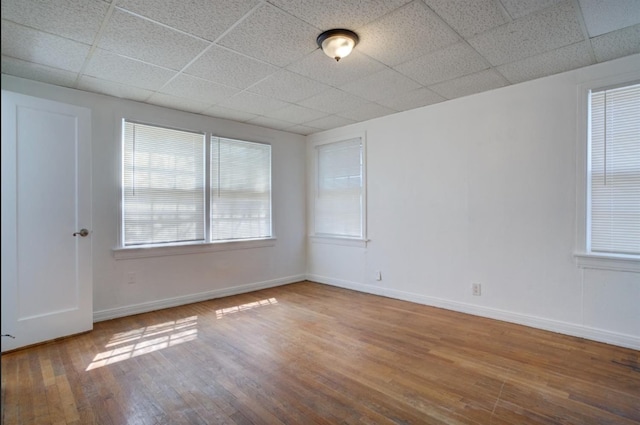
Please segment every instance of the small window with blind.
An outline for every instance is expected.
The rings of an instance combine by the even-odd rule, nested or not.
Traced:
[[[587,253],[627,257],[640,259],[640,82],[626,85],[591,90],[589,94],[589,108],[587,178],[587,229],[586,245]]]
[[[271,145],[218,137],[206,133],[172,129],[124,120],[123,127],[122,198],[122,248],[174,246],[264,239],[272,237],[271,204]]]
[[[364,199],[365,190],[363,137],[357,137],[346,140],[330,143],[315,145],[315,178],[314,227],[314,235],[321,237],[365,240]]]

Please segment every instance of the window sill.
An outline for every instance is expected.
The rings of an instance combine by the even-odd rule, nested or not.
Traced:
[[[166,256],[206,253],[208,252],[225,251],[258,248],[275,246],[276,237],[275,238],[262,239],[235,241],[226,241],[206,243],[202,243],[178,245],[114,248],[112,251],[114,258],[118,260]]]
[[[309,237],[312,243],[317,243],[337,245],[357,247],[365,248],[369,240],[365,239],[343,237],[331,236],[325,236],[313,235]]]
[[[610,270],[615,271],[624,271],[640,273],[640,259],[636,256],[613,255],[590,253],[575,253],[576,264],[581,268]]]

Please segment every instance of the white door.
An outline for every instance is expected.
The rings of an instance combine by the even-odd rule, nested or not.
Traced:
[[[10,92],[2,90],[1,198],[1,312],[1,352],[90,330],[93,323],[91,231],[91,117],[88,109]],[[84,237],[75,233],[87,228],[88,234]]]

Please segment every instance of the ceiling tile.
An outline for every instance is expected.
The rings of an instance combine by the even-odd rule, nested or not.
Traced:
[[[86,68],[85,73],[90,76],[96,77],[101,79],[150,90],[157,90],[167,82],[175,75],[174,71],[159,67],[132,59],[120,56],[104,50],[98,49],[94,52]]]
[[[382,99],[376,102],[397,111],[403,111],[417,108],[441,102],[446,100],[445,98],[426,88],[421,88],[416,90],[404,93],[396,97],[386,99]]]
[[[298,125],[284,129],[288,132],[290,132],[302,135],[308,135],[320,131],[320,129],[303,125]]]
[[[308,55],[302,59],[290,65],[287,69],[334,87],[338,87],[347,83],[369,75],[385,68],[384,65],[359,52],[357,46],[356,49],[348,56],[337,62],[328,57],[319,49]]]
[[[267,96],[293,103],[330,89],[330,87],[321,83],[292,72],[286,70],[282,70],[251,86],[248,91],[265,96]]]
[[[563,47],[555,50],[497,67],[497,71],[503,75],[512,83],[517,83],[559,73],[573,69],[590,65],[596,62],[595,61],[588,42],[582,42]]]
[[[50,84],[66,87],[74,87],[78,74],[73,72],[58,69],[39,64],[32,63],[10,57],[2,56],[1,61],[1,70],[2,74],[17,76],[23,78]]]
[[[341,113],[339,116],[357,121],[363,121],[388,115],[392,114],[397,112],[397,111],[381,105],[374,103],[368,103]]]
[[[305,125],[322,130],[326,130],[347,125],[355,123],[356,121],[335,115],[331,115],[326,117],[306,123]]]
[[[181,69],[207,47],[209,43],[142,18],[117,10],[112,16],[105,32],[99,42],[99,47],[116,53],[168,68],[177,70]]]
[[[532,13],[554,5],[564,0],[500,0],[503,5],[509,14],[513,19],[517,19]]]
[[[594,37],[630,26],[640,24],[640,0],[618,0],[614,1],[592,0],[579,0],[585,23],[590,37]]]
[[[1,28],[1,47],[2,55],[69,71],[80,72],[86,57],[90,50],[90,46],[82,43],[25,27],[3,20]]]
[[[473,38],[469,39],[469,43],[492,64],[497,66],[506,63],[512,62],[584,40],[580,23],[578,18],[579,12],[572,1],[566,1],[558,5],[530,15],[479,35]]]
[[[438,94],[448,99],[452,99],[461,97],[506,86],[508,83],[504,78],[493,70],[486,70],[478,73],[469,75],[453,80],[448,81],[428,87]]]
[[[434,10],[440,17],[457,31],[462,36],[466,38],[485,31],[503,24],[507,22],[507,18],[496,0],[424,0],[426,4]]]
[[[322,93],[302,101],[298,103],[299,105],[331,114],[342,112],[359,106],[367,102],[366,101],[358,97],[337,89],[331,89]]]
[[[392,69],[386,68],[386,69],[353,82],[346,84],[340,88],[345,91],[365,99],[372,101],[395,96],[419,88],[419,84],[396,71]]]
[[[288,122],[294,124],[301,124],[324,117],[327,115],[326,113],[296,105],[290,105],[281,109],[266,112],[265,115],[266,116]]]
[[[360,42],[357,48],[366,54],[388,65],[392,66],[441,48],[454,43],[460,40],[459,36],[420,0],[415,0],[359,30]]]
[[[118,7],[120,7],[182,31],[213,41],[254,7],[259,4],[259,0],[236,0],[232,1],[216,0],[205,1],[201,0],[118,0]]]
[[[202,114],[208,115],[213,117],[225,119],[232,120],[240,122],[244,122],[250,119],[257,117],[257,115],[232,109],[225,108],[217,105],[215,105],[202,111]]]
[[[640,24],[627,28],[602,35],[591,39],[591,44],[595,55],[598,62],[602,62],[633,54],[640,53]]]
[[[276,99],[273,99],[255,94],[246,92],[242,92],[220,103],[219,106],[231,109],[234,109],[251,113],[258,115],[262,115],[270,111],[280,109],[288,105],[287,103]]]
[[[429,85],[455,78],[489,68],[490,64],[464,41],[396,66],[395,69],[407,76],[419,82],[424,85]]]
[[[361,0],[357,1],[333,0],[323,0],[320,8],[318,0],[269,0],[269,2],[295,16],[324,30],[335,28],[342,28],[355,29],[368,23],[407,3],[409,0]]]
[[[285,66],[313,51],[317,47],[315,41],[320,30],[268,4],[266,4],[241,22],[219,41],[219,44],[250,56],[278,66]]]
[[[183,111],[199,113],[210,105],[208,103],[202,102],[196,100],[183,98],[161,93],[155,93],[145,102],[148,103]]]
[[[206,52],[184,70],[185,73],[222,84],[243,89],[259,81],[280,69],[269,64],[214,45],[209,48]]]
[[[216,104],[238,93],[239,89],[233,88],[195,77],[183,74],[180,74],[173,79],[159,90],[162,93],[178,97],[193,99],[208,105]]]
[[[84,75],[81,79],[78,85],[78,89],[93,92],[99,93],[115,97],[128,99],[138,101],[144,101],[152,95],[152,91],[104,80]]]
[[[284,129],[292,126],[292,123],[264,116],[260,116],[246,121],[246,123],[274,129],[279,130],[284,130]]]
[[[7,20],[87,44],[92,44],[107,13],[109,6],[107,2],[96,0],[86,0],[82,1],[72,0],[31,0],[9,1],[2,0],[1,5],[2,20]]]

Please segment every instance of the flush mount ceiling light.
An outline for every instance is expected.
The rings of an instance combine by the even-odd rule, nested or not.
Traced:
[[[359,41],[358,35],[352,31],[344,29],[332,29],[321,33],[317,38],[317,43],[326,55],[338,61],[342,58],[348,56]]]

